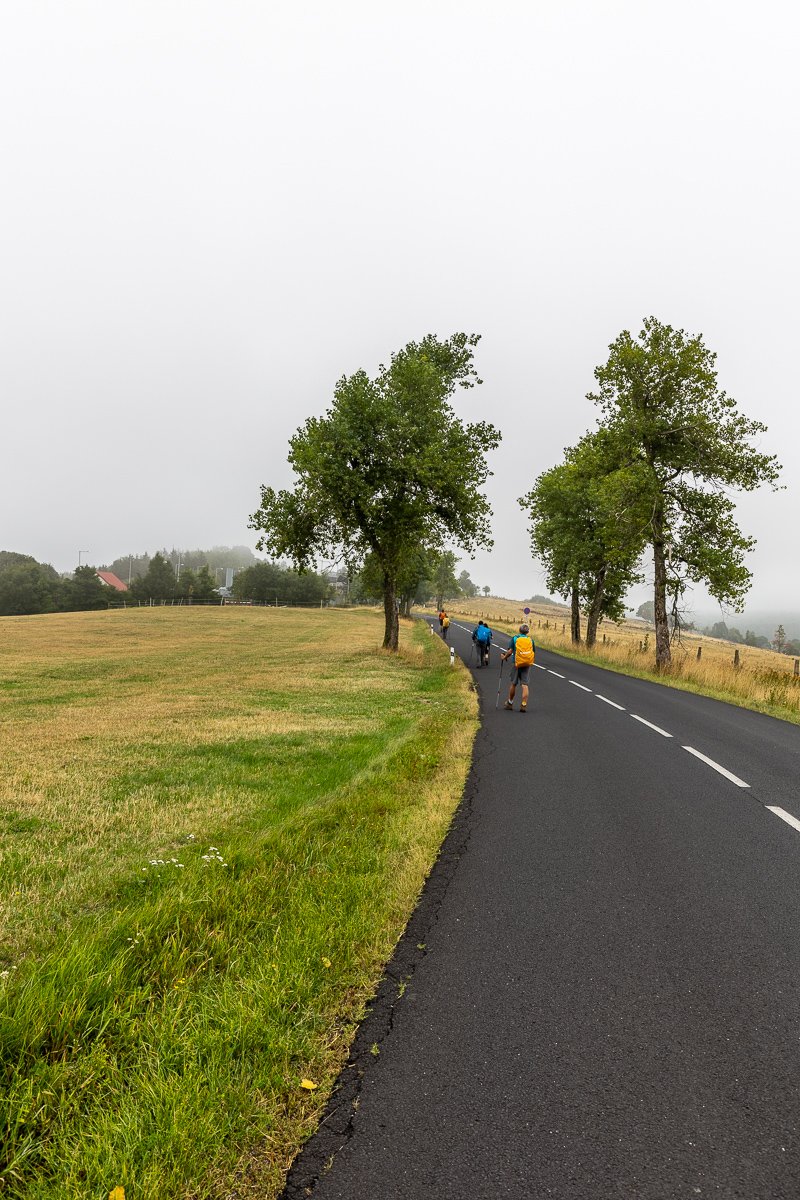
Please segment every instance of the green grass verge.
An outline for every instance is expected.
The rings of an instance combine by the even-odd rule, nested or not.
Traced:
[[[97,886],[82,883],[71,909],[58,899],[70,858],[55,863],[37,913],[51,904],[64,928],[16,932],[27,952],[5,970],[0,988],[0,1049],[2,1080],[0,1194],[16,1200],[103,1200],[118,1186],[129,1200],[208,1200],[228,1195],[235,1180],[237,1197],[277,1195],[292,1154],[314,1126],[344,1056],[355,1024],[400,934],[461,794],[477,721],[466,672],[451,670],[441,643],[419,626],[403,633],[410,649],[395,658],[343,639],[338,654],[333,640],[320,689],[299,690],[292,676],[242,697],[243,705],[272,714],[301,714],[309,730],[184,740],[182,724],[117,765],[104,794],[104,805],[123,805],[127,797],[146,796],[149,808],[175,804],[175,791],[189,815],[154,854],[152,840],[137,847],[135,820],[118,845],[104,847],[117,866],[98,872]],[[9,807],[5,834],[18,840],[6,860],[12,883],[29,878],[23,839],[41,835],[40,818]],[[284,613],[281,637],[304,640]],[[159,663],[141,617],[142,650]],[[209,798],[198,833],[197,794]],[[379,621],[364,615],[372,639],[379,638]],[[319,1085],[312,1093],[300,1086],[304,1078]],[[46,818],[59,845],[56,817]],[[76,665],[62,679],[82,678]]]

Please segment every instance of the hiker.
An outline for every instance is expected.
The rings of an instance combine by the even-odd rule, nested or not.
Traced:
[[[442,636],[443,640],[448,641],[448,634],[450,623],[449,617],[445,611],[443,611],[441,621]]]
[[[472,640],[476,647],[478,658],[478,668],[485,666],[489,667],[490,655],[490,649],[492,638],[492,632],[482,619],[479,622],[472,634]]]
[[[528,625],[524,623],[519,626],[519,634],[513,637],[508,649],[502,656],[503,662],[514,655],[509,693],[503,708],[512,711],[517,683],[522,685],[522,697],[519,711],[525,713],[527,709],[529,672],[535,658],[535,646]]]
[[[444,610],[439,610],[438,617],[439,624],[440,628],[440,633],[443,626],[443,619],[445,615]]]

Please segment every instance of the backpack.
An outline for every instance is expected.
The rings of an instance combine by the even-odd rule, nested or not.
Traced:
[[[530,636],[524,635],[519,635],[515,641],[515,667],[531,666],[534,661],[534,656],[535,650],[533,640]]]
[[[445,615],[442,619],[442,627],[446,629],[450,624],[450,618]]]
[[[486,626],[479,626],[475,632],[476,640],[482,644],[487,644],[490,639],[490,629]]]

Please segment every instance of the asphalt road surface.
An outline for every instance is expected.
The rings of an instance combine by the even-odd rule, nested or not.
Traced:
[[[291,1171],[285,1196],[332,1200],[495,1200],[502,1197],[571,1200],[662,1200],[699,1197],[799,1200],[800,1194],[800,727],[538,651],[527,715],[495,709],[499,653],[493,649],[491,668],[475,672],[482,703],[482,721],[465,798],[420,902],[364,1023],[323,1122]],[[464,660],[470,659],[470,633],[455,625],[449,639]]]

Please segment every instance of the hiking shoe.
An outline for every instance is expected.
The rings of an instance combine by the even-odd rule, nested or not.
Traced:
[[[527,711],[527,706],[523,705],[522,705],[519,710],[520,713],[526,713]]]
[[[513,704],[509,701],[507,700],[504,704],[504,709],[509,710],[513,710]]]

